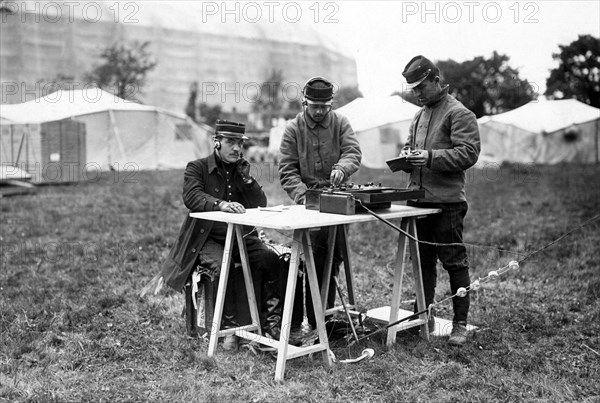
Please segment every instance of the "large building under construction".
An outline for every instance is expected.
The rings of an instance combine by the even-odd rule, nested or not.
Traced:
[[[0,3],[1,13],[0,50],[0,78],[2,82],[2,103],[24,102],[43,95],[47,85],[58,77],[69,77],[81,86],[85,74],[101,62],[100,52],[118,42],[150,41],[149,50],[158,65],[148,74],[145,86],[137,96],[142,102],[182,112],[187,104],[191,83],[198,82],[198,101],[213,105],[219,104],[225,112],[248,113],[252,111],[253,98],[274,69],[282,72],[281,92],[286,100],[299,99],[301,87],[308,78],[318,75],[327,77],[339,86],[357,86],[356,64],[352,56],[317,31],[318,27],[298,20],[299,3],[291,3],[296,8],[265,10],[265,5],[280,4],[275,2],[258,3],[222,2],[135,2],[91,1],[85,2],[5,1]]]

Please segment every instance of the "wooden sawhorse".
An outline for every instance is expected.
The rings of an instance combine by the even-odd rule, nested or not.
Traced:
[[[317,278],[309,233],[310,229],[321,227],[333,227],[337,229],[329,233],[329,245],[334,245],[336,235],[343,237],[342,248],[350,305],[354,305],[354,299],[347,234],[347,224],[375,221],[375,217],[366,214],[344,215],[324,213],[314,210],[308,210],[303,206],[292,206],[284,210],[276,211],[265,209],[249,209],[243,214],[216,212],[189,213],[191,217],[227,223],[228,227],[209,344],[208,355],[215,356],[219,337],[231,334],[256,342],[277,348],[277,362],[275,370],[275,380],[283,380],[287,360],[321,351],[324,363],[331,367],[332,361],[328,353],[329,346],[325,325],[325,315],[334,311],[325,311],[323,304],[327,298],[333,253],[332,247],[327,258],[322,289],[318,289]],[[252,226],[285,231],[293,231],[293,240],[284,305],[280,340],[274,340],[268,337],[262,336],[257,305],[241,226]],[[224,300],[235,235],[238,243],[253,324],[236,328],[220,330]],[[318,339],[315,345],[302,347],[293,346],[288,344],[294,297],[301,254],[304,256],[310,291],[316,320]],[[405,235],[399,234],[389,324],[397,321],[407,245],[410,250],[417,295],[417,306],[420,311],[426,309],[421,279],[420,261],[417,242],[413,239],[406,240]],[[420,216],[437,213],[440,209],[419,208],[393,204],[391,208],[378,212],[382,218],[389,219],[402,218],[401,228],[417,240],[415,219]],[[394,344],[397,330],[415,326],[421,326],[423,338],[428,339],[427,316],[424,312],[420,318],[401,327],[393,326],[388,331],[387,346]]]

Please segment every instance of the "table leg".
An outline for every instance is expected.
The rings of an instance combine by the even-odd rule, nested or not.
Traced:
[[[303,235],[301,230],[295,230],[294,233],[288,275],[283,311],[281,332],[278,347],[278,352],[275,373],[275,380],[283,380],[287,358],[289,336],[291,328],[293,305],[295,294],[298,273],[298,269],[300,262],[300,252],[302,244],[302,239]]]
[[[405,235],[399,232],[396,256],[394,268],[394,274],[392,300],[391,302],[389,323],[394,323],[399,319],[398,314],[401,300],[402,286],[406,253],[406,248],[407,244]],[[386,346],[390,347],[396,342],[397,326],[393,326],[388,329]],[[407,219],[402,219],[401,224],[401,229],[404,231],[408,231],[409,223]]]
[[[308,231],[302,231],[302,243],[307,271],[308,278],[315,317],[319,339],[319,344],[325,349],[322,351],[323,361],[329,366],[333,365],[329,354],[328,341],[325,323],[325,319],[324,308],[320,297],[316,271],[312,252],[312,248],[310,238]]]
[[[337,226],[338,237],[341,241],[341,251],[343,259],[344,265],[345,274],[347,286],[348,300],[350,305],[355,306],[355,301],[353,289],[351,265],[351,261],[349,252],[348,239],[348,224]]]
[[[333,262],[335,247],[337,231],[337,226],[333,227],[328,227],[328,235],[327,244],[328,246],[326,259],[325,264],[323,270],[323,281],[321,285],[321,297],[322,305],[327,309],[327,302],[331,278]]]
[[[415,240],[409,238],[408,242],[411,256],[413,271],[413,275],[415,280],[416,296],[417,308],[419,312],[426,309],[424,293],[422,276],[420,258],[418,244]],[[419,318],[424,320],[424,324],[420,326],[421,339],[429,340],[429,334],[427,313],[422,313]],[[415,217],[411,217],[407,219],[409,223],[408,228],[408,233],[418,240],[418,237]]]
[[[262,335],[262,329],[260,323],[259,311],[254,289],[251,270],[249,266],[249,261],[248,254],[243,235],[243,226],[236,226],[236,231],[237,243],[240,254],[240,258],[243,270],[247,295],[252,322],[252,325],[257,327],[257,331],[259,335]]]
[[[228,225],[220,274],[219,275],[219,283],[213,318],[212,325],[210,331],[210,335],[208,353],[209,358],[215,354],[220,333],[220,326],[222,318],[224,302],[230,266],[233,247],[233,236],[235,225],[230,223]]]

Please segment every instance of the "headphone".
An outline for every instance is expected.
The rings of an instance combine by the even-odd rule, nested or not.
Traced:
[[[216,137],[213,139],[214,145],[215,146],[213,146],[215,150],[220,150],[221,148],[221,144],[220,140]]]

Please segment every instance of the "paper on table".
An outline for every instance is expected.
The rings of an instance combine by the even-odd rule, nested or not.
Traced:
[[[277,205],[279,206],[260,207],[258,207],[259,211],[279,212],[282,212],[286,210],[289,210],[290,206],[282,205]]]

